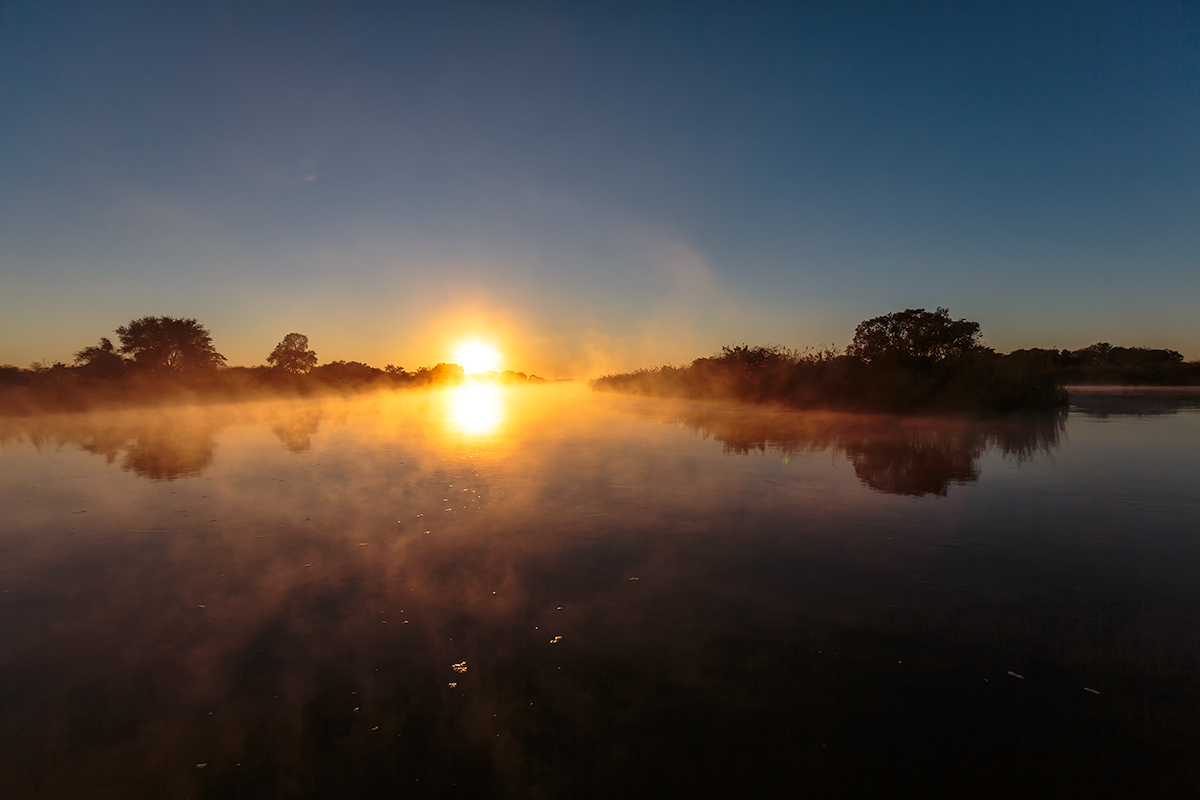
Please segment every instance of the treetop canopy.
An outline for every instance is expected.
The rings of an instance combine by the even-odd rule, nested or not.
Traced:
[[[917,360],[938,361],[963,355],[980,348],[981,333],[979,323],[963,319],[951,320],[948,309],[939,307],[934,313],[922,309],[909,309],[866,320],[859,324],[847,353],[868,362],[883,360]]]
[[[194,318],[182,318],[146,316],[132,321],[127,325],[117,327],[116,332],[120,342],[119,353],[131,356],[138,366],[156,372],[176,372],[215,368],[225,363],[225,357],[215,350],[208,330]]]

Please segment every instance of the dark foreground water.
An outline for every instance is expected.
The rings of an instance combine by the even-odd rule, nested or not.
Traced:
[[[985,422],[744,411],[589,394],[583,387],[465,388],[338,400],[0,420],[0,796],[7,798],[541,797],[934,796],[1188,797],[1200,794],[1200,401],[1184,393],[1074,395],[1071,413]]]

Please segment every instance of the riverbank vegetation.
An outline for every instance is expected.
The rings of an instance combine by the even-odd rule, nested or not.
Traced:
[[[593,389],[646,395],[769,404],[791,407],[895,412],[938,411],[1000,412],[1057,408],[1066,404],[1066,385],[1200,386],[1200,362],[1185,362],[1179,351],[1099,344],[1073,351],[1035,348],[1001,354],[982,344],[979,323],[951,318],[946,308],[931,312],[915,308],[861,322],[848,348],[791,349],[780,346],[726,346],[715,356],[700,358],[685,366],[669,365],[604,376],[591,382]],[[0,365],[0,414],[12,415],[163,403],[217,402],[461,383],[468,378],[462,366],[445,362],[411,371],[389,364],[381,369],[358,361],[320,362],[304,334],[289,332],[265,357],[265,366],[228,366],[206,327],[195,319],[165,317],[141,317],[115,329],[116,342],[106,337],[76,352],[72,363],[36,363],[27,368]],[[542,382],[542,377],[505,370],[470,377],[502,383]]]
[[[982,344],[979,323],[952,319],[944,307],[933,312],[913,308],[864,321],[857,327],[852,344],[844,351],[831,347],[800,351],[778,346],[726,346],[718,354],[678,367],[669,365],[604,376],[591,382],[593,389],[647,395],[772,404],[798,408],[831,408],[884,412],[953,411],[1000,413],[1058,408],[1067,404],[1067,384],[1200,385],[1200,363],[1185,363],[1177,351],[1095,345],[1078,351],[1027,349],[1001,354]]]
[[[461,383],[469,378],[458,364],[442,363],[412,371],[390,364],[381,369],[361,362],[340,360],[320,364],[305,335],[289,332],[266,357],[266,366],[226,366],[226,357],[217,351],[207,328],[194,319],[144,316],[116,329],[117,343],[106,337],[74,354],[74,363],[36,363],[24,369],[9,365],[0,366],[0,414],[12,415],[164,403],[232,401]],[[542,382],[538,376],[512,371],[485,373],[471,378],[504,383]]]

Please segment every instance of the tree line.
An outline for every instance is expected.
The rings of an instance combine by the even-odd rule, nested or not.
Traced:
[[[1200,362],[1185,363],[1178,351],[1117,347],[1102,343],[1078,350],[1025,349],[1003,354],[983,345],[979,323],[964,319],[952,319],[947,308],[933,310],[908,309],[865,320],[857,326],[851,345],[844,351],[831,347],[799,351],[779,346],[725,346],[718,355],[697,359],[682,368],[669,365],[604,376],[591,382],[594,389],[641,394],[889,412],[940,411],[1004,412],[1062,407],[1067,401],[1066,384],[1200,385]]]
[[[456,383],[467,379],[462,366],[445,362],[411,371],[390,363],[381,369],[362,362],[339,360],[321,364],[306,335],[288,332],[265,358],[266,366],[228,366],[226,357],[217,350],[208,329],[196,319],[145,315],[115,329],[115,342],[108,336],[74,354],[73,363],[35,363],[25,370],[11,365],[0,366],[0,412],[28,412],[89,407],[94,401],[129,402],[162,400],[186,394],[221,399],[251,398],[260,394],[305,393],[330,390],[358,390],[376,387],[398,387]],[[511,383],[543,380],[520,372],[506,371],[486,375],[493,380]]]
[[[830,347],[800,351],[780,346],[725,346],[720,353],[678,368],[670,365],[602,376],[590,384],[596,389],[643,394],[883,411],[952,410],[1004,411],[1059,407],[1067,401],[1064,386],[1071,384],[1200,385],[1200,362],[1185,362],[1178,351],[1098,343],[1075,351],[1034,348],[1003,354],[983,345],[979,323],[951,317],[947,308],[909,309],[862,321],[845,351]],[[353,360],[321,364],[306,335],[288,332],[265,358],[266,366],[230,368],[205,326],[193,318],[145,316],[115,328],[116,342],[107,337],[74,353],[73,365],[38,363],[26,369],[0,365],[0,412],[85,408],[97,397],[119,402],[164,399],[184,391],[209,397],[250,398],[257,394],[430,385],[459,382],[466,378],[462,366],[445,362],[411,372],[391,364],[381,369]],[[541,381],[539,377],[508,371],[488,376],[503,382]]]

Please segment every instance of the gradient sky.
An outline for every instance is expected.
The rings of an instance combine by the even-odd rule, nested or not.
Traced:
[[[693,359],[731,343],[848,344],[859,320],[904,308],[942,306],[981,323],[986,343],[1001,350],[1032,346],[1079,348],[1099,340],[1200,354],[1200,4],[1176,3],[677,3],[58,3],[41,0],[0,6],[0,364],[64,359],[135,316],[196,316],[232,364],[258,364],[290,330],[307,334],[320,357],[416,367],[450,359],[457,338],[474,334],[498,342],[508,367],[562,377]]]

